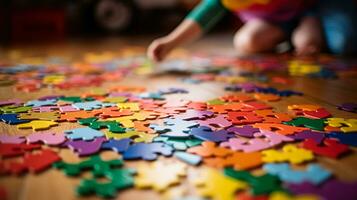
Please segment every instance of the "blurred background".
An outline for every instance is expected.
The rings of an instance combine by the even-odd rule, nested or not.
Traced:
[[[136,35],[162,35],[173,29],[200,0],[0,0],[0,43],[4,45],[33,42],[47,42],[64,40],[70,38],[75,38]],[[236,17],[226,16],[226,20],[224,20],[216,27],[214,31],[223,31],[230,27],[232,28],[231,24],[240,24]]]

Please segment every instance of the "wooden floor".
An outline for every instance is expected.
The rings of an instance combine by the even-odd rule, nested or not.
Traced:
[[[269,103],[274,107],[281,111],[287,111],[287,106],[291,104],[317,104],[325,108],[332,113],[334,117],[353,118],[357,118],[357,114],[342,111],[337,109],[336,105],[346,102],[357,102],[357,77],[352,77],[333,80],[315,79],[300,77],[292,77],[293,83],[287,86],[275,85],[270,85],[282,89],[291,89],[302,92],[306,95],[290,97],[275,103]],[[77,178],[70,178],[65,176],[61,171],[55,170],[49,170],[38,175],[33,175],[29,174],[21,177],[7,176],[0,177],[0,185],[5,186],[9,194],[9,199],[34,200],[60,200],[64,199],[69,200],[79,198],[75,196],[74,189],[81,179]],[[53,45],[23,46],[0,48],[0,54],[5,55],[12,52],[17,49],[26,52],[36,52],[40,56],[48,53],[57,55],[76,54],[91,51],[95,52],[110,51],[116,50],[128,45],[137,45],[146,46],[151,38],[124,39],[109,38],[111,39],[89,40],[77,40]],[[189,94],[173,96],[186,99],[204,101],[217,97],[226,93],[223,88],[226,85],[222,83],[204,83],[196,85],[184,83],[177,78],[176,75],[166,75],[153,77],[149,76],[129,77],[117,82],[105,83],[102,87],[104,88],[121,84],[128,85],[147,86],[149,90],[153,90],[167,86],[172,86],[188,88],[190,92]],[[352,153],[337,160],[319,158],[318,160],[323,166],[332,171],[339,179],[350,181],[357,181],[357,154],[355,148]],[[232,48],[230,35],[224,35],[224,37],[218,36],[212,36],[200,41],[195,44],[188,47],[188,49],[212,52],[220,52],[230,54],[235,53]],[[66,91],[44,89],[39,92],[29,93],[15,92],[11,86],[0,88],[0,100],[15,98],[20,98],[24,100],[29,100],[52,94],[77,95],[89,89],[89,88],[78,89]],[[159,199],[161,195],[148,190],[142,190],[130,189],[122,192],[118,195],[118,199]],[[32,130],[17,130],[15,126],[10,126],[0,122],[0,133],[13,135],[18,134],[29,134]],[[75,155],[68,150],[59,150],[62,158],[66,161],[76,161],[79,159]],[[80,126],[75,123],[61,123],[61,125],[50,129],[57,132]],[[191,193],[194,187],[191,181],[186,181],[175,188],[181,188]],[[117,158],[118,154],[110,152],[103,152],[104,158]],[[188,180],[194,176],[197,171],[195,167],[189,167]],[[136,166],[139,162],[125,162],[126,166]],[[96,199],[96,197],[85,198],[88,199]]]

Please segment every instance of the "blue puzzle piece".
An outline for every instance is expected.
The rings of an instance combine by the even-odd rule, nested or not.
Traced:
[[[212,131],[212,129],[208,127],[204,126],[201,126],[197,128],[192,128],[190,132],[190,135],[194,136],[194,137],[202,140],[216,142],[220,142],[227,141],[229,138],[234,137],[234,134],[230,134],[227,130]]]
[[[193,165],[197,165],[201,162],[202,158],[202,157],[197,155],[184,152],[175,152],[174,155],[176,157],[180,160],[186,163]]]
[[[127,150],[130,145],[130,143],[133,141],[130,139],[126,138],[124,139],[118,140],[112,139],[102,144],[101,148],[104,149],[109,149],[114,151],[118,153],[121,153]]]
[[[189,92],[185,89],[181,88],[168,88],[164,89],[160,89],[159,92],[161,95],[174,94],[181,93],[184,94],[182,93],[187,93]]]
[[[12,125],[24,123],[31,121],[29,120],[25,120],[19,119],[17,118],[18,114],[0,114],[0,120],[8,124]]]
[[[100,101],[89,101],[87,102],[79,102],[72,104],[73,106],[74,107],[81,110],[88,110],[99,109],[103,107],[108,107],[115,106],[115,104],[111,103],[104,103]]]
[[[263,165],[263,169],[266,171],[270,174],[278,176],[282,181],[290,183],[299,183],[308,182],[312,183],[316,185],[321,183],[326,180],[331,176],[331,173],[318,165],[319,164],[312,164],[308,165],[306,170],[297,170],[291,169],[290,165],[286,163],[282,163],[276,164],[271,163]]]
[[[164,122],[164,124],[166,125],[162,126],[155,124],[151,124],[150,127],[151,128],[155,130],[157,132],[162,134],[160,136],[170,137],[181,138],[185,138],[189,137],[189,133],[190,129],[198,125],[199,124],[193,121],[186,121],[182,119],[176,118],[174,119],[166,119]]]
[[[66,135],[67,133],[66,137],[71,140],[92,140],[98,137],[102,137],[105,135],[100,131],[96,130],[89,127],[85,127],[83,128],[78,128],[70,130],[65,131]]]
[[[258,87],[254,90],[256,90],[256,92],[263,93],[268,93],[278,95],[284,97],[288,97],[294,95],[300,96],[304,94],[303,93],[294,91],[292,90],[282,90],[280,91],[275,88],[270,87],[264,88],[266,87]]]
[[[29,101],[23,105],[27,106],[37,107],[46,106],[52,106],[56,105],[57,100],[55,99],[50,99],[46,100],[35,100]]]
[[[338,139],[342,144],[344,144],[357,147],[357,132],[344,133],[342,132],[333,132],[329,134],[328,133],[327,137],[334,138]]]
[[[159,153],[160,154],[165,156],[169,156],[173,154],[174,149],[170,146],[163,143],[136,143],[132,145],[123,153],[123,159],[128,160],[142,159],[145,160],[153,160],[157,159]]]

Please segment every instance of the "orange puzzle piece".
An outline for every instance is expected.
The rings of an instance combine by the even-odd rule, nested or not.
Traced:
[[[203,157],[205,157],[220,156],[218,157],[226,156],[233,153],[234,152],[229,149],[228,149],[216,146],[215,142],[205,141],[199,146],[192,147],[187,150],[188,153],[193,153],[199,155]]]
[[[233,124],[238,125],[252,124],[262,122],[263,120],[263,118],[259,116],[252,112],[228,112],[227,116],[229,117],[227,119],[231,121]]]
[[[245,170],[255,168],[261,166],[263,162],[262,159],[262,154],[259,152],[243,153],[245,152],[234,152],[233,154],[224,158],[223,157],[207,158],[206,158],[202,161],[209,166],[219,168],[232,167],[236,170]]]
[[[254,97],[258,100],[267,101],[278,101],[280,100],[280,96],[273,94],[257,93],[255,95],[254,93]]]
[[[258,128],[263,130],[272,131],[281,134],[286,135],[290,135],[295,133],[304,131],[305,130],[309,130],[309,128],[301,127],[290,126],[288,125],[283,124],[265,123],[259,123],[252,125],[256,128]]]
[[[272,110],[257,110],[255,111],[254,111],[257,115],[263,117],[263,122],[266,123],[277,123],[279,124],[283,122],[290,121],[293,119],[287,114],[285,113],[277,113]]]

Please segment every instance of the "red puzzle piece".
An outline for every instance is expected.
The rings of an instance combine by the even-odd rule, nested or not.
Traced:
[[[318,144],[315,140],[311,139],[307,139],[302,143],[302,147],[306,149],[308,149],[312,151],[316,154],[333,158],[337,159],[340,155],[349,151],[349,149],[347,145],[339,143],[337,140],[331,139],[324,139],[323,144],[323,145]]]
[[[322,108],[320,108],[314,111],[303,111],[303,114],[307,117],[313,118],[315,119],[319,119],[326,118],[331,116],[331,112],[330,114],[326,109]]]
[[[0,156],[3,157],[12,157],[22,155],[26,152],[24,151],[32,151],[32,150],[41,148],[41,145],[37,144],[14,144],[4,143],[0,143]]]

